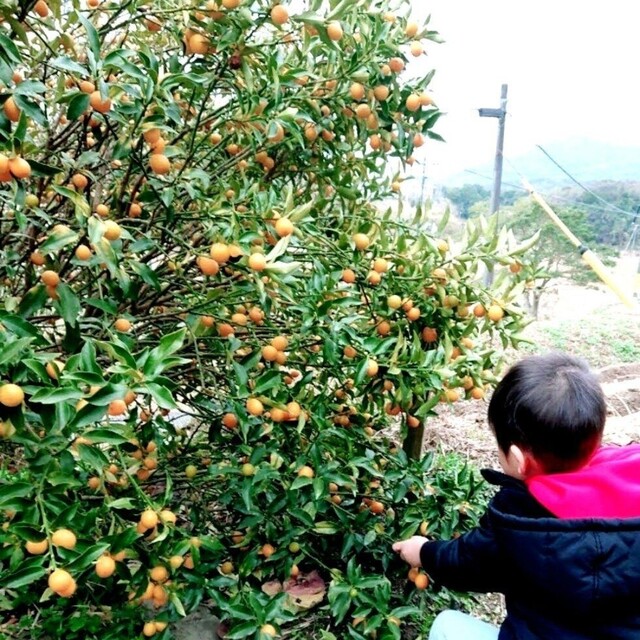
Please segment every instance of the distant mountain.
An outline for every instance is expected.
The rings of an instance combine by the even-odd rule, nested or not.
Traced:
[[[555,161],[579,181],[585,183],[604,180],[623,181],[640,181],[640,147],[631,147],[580,138],[545,144],[543,147]],[[507,183],[521,185],[521,174],[538,189],[548,189],[573,183],[539,148],[535,147],[528,152],[505,161],[503,165],[503,189],[509,189]],[[444,179],[441,184],[446,187],[457,187],[467,184],[482,183],[490,189],[491,183],[468,171],[464,171]],[[493,164],[475,167],[471,170],[487,177],[493,175]]]

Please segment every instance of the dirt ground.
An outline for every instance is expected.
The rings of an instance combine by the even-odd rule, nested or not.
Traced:
[[[508,354],[512,362],[527,353],[563,350],[584,357],[598,373],[607,399],[608,415],[605,431],[605,441],[622,445],[640,441],[640,310],[630,310],[603,286],[578,287],[565,283],[556,286],[543,302],[539,320],[532,323],[525,329],[524,335],[534,344],[523,353]],[[428,420],[425,432],[425,449],[440,448],[444,451],[456,451],[466,455],[471,462],[480,466],[495,466],[495,443],[486,422],[487,400],[463,402],[437,406],[438,415]]]

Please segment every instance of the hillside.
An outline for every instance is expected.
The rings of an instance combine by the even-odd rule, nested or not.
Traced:
[[[618,145],[580,138],[545,144],[544,148],[557,162],[582,183],[605,180],[624,181],[635,181],[640,179],[640,148]],[[506,157],[503,168],[503,184],[520,184],[521,180],[518,171],[539,189],[547,189],[572,183],[570,179],[536,146],[526,153],[515,157]],[[483,181],[468,170],[446,178],[442,183],[444,187],[455,187]],[[484,175],[492,175],[493,164],[472,167],[471,171]]]

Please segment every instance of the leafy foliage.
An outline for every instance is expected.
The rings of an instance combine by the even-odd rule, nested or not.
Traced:
[[[424,231],[434,226],[428,212],[379,211],[373,203],[399,189],[399,177],[384,178],[390,160],[401,166],[432,131],[441,113],[426,90],[432,73],[408,87],[400,76],[412,41],[438,41],[437,32],[415,26],[381,1],[308,2],[304,11],[286,19],[265,0],[230,0],[177,10],[173,2],[36,2],[3,5],[0,29],[0,152],[0,295],[0,428],[0,510],[0,609],[15,616],[18,637],[111,639],[144,635],[171,638],[171,623],[206,601],[230,624],[228,638],[263,637],[295,616],[259,589],[265,579],[288,576],[295,566],[322,570],[333,583],[328,607],[338,626],[349,616],[376,609],[363,632],[349,625],[349,635],[358,639],[378,627],[382,637],[398,638],[398,620],[417,614],[393,588],[402,572],[393,562],[390,541],[417,532],[427,516],[431,534],[449,536],[472,523],[478,487],[464,474],[439,487],[449,475],[400,441],[421,434],[421,424],[441,402],[483,396],[501,361],[501,345],[517,344],[522,315],[512,302],[525,283],[505,267],[489,291],[478,283],[483,265],[513,265],[529,247],[484,218],[470,221],[459,247]],[[341,584],[345,580],[363,595],[344,608]]]

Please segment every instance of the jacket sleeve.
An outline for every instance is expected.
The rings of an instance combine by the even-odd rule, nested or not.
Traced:
[[[499,557],[499,551],[488,515],[486,513],[481,520],[479,526],[456,539],[448,541],[427,542],[422,546],[420,554],[422,566],[435,582],[453,590],[481,592],[504,592],[503,565]]]

